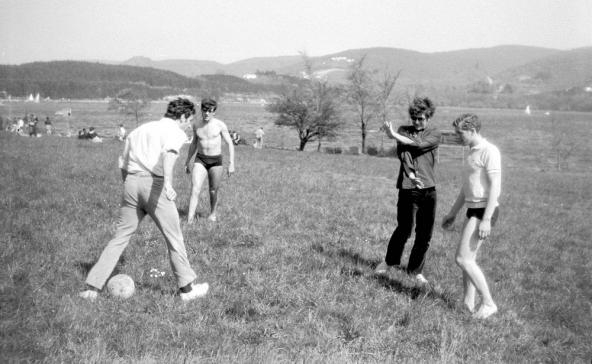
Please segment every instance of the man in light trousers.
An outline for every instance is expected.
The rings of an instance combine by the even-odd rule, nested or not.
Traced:
[[[79,296],[92,301],[98,296],[98,291],[102,289],[112,273],[120,257],[143,218],[148,214],[163,234],[168,248],[170,263],[180,291],[180,296],[183,301],[189,301],[205,295],[209,288],[208,283],[197,284],[192,282],[197,278],[189,263],[182,234],[179,217],[175,202],[176,193],[172,186],[173,168],[179,152],[187,137],[182,128],[189,125],[195,113],[195,105],[187,99],[178,98],[168,104],[167,111],[162,119],[144,124],[132,131],[126,139],[124,151],[120,159],[120,166],[124,183],[124,189],[117,228],[114,238],[108,243],[98,260],[89,273],[86,280],[89,289],[80,292]]]

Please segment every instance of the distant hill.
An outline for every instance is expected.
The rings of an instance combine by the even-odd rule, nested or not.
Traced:
[[[535,93],[562,90],[567,90],[574,87],[592,87],[592,47],[587,47],[566,51],[558,52],[548,56],[539,58],[527,63],[500,71],[496,78],[499,82],[503,82],[515,85],[520,89],[526,90],[530,93]]]
[[[394,48],[377,48],[355,49],[318,57],[310,57],[315,73],[336,82],[345,82],[351,62],[365,56],[365,65],[379,70],[388,69],[395,72],[401,70],[400,84],[463,85],[491,77],[505,70],[563,52],[557,50],[544,48],[508,45],[489,48],[433,53],[426,53]],[[302,56],[295,55],[279,57],[261,57],[248,59],[228,64],[204,61],[181,60],[171,61],[153,61],[144,57],[135,57],[123,63],[125,64],[169,70],[186,76],[193,77],[199,74],[223,73],[240,77],[260,71],[271,71],[292,76],[299,76],[303,68]]]
[[[224,69],[224,65],[220,63],[212,61],[186,60],[170,60],[154,61],[146,57],[134,57],[122,63],[122,64],[132,66],[147,67],[171,71],[187,77],[195,77],[201,75],[207,74],[226,73]]]
[[[430,95],[442,105],[481,107],[523,107],[527,104],[542,109],[592,110],[592,104],[588,101],[592,84],[592,47],[564,51],[537,47],[508,45],[495,47],[432,53],[426,53],[394,48],[376,48],[354,49],[318,57],[310,57],[315,75],[337,84],[344,83],[353,62],[365,56],[365,67],[379,71],[401,72],[396,87],[399,92],[419,92]],[[257,57],[226,64],[200,60],[167,60],[155,61],[145,57],[134,57],[118,65],[110,61],[94,62],[58,61],[50,62],[38,62],[20,65],[0,65],[0,91],[14,96],[40,92],[42,97],[97,98],[111,97],[124,88],[137,89],[154,99],[173,94],[209,95],[219,97],[230,94],[231,98],[242,99],[246,96],[267,97],[277,94],[287,84],[296,84],[303,81],[301,76],[304,66],[302,56],[296,55],[277,57]]]

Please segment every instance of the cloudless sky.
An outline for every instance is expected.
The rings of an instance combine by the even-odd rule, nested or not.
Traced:
[[[35,61],[64,60],[100,60],[123,61],[135,56],[145,56],[154,60],[173,59],[209,60],[228,63],[252,57],[294,55],[303,50],[310,56],[321,56],[349,49],[375,47],[392,47],[427,52],[435,52],[513,44],[544,47],[564,50],[592,46],[592,0],[208,0],[0,0],[0,64],[17,64]]]

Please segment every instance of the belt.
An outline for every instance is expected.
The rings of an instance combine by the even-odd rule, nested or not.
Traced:
[[[128,172],[129,175],[140,177],[146,177],[159,178],[163,178],[163,176],[156,175],[150,172],[144,171],[140,171],[138,172]]]

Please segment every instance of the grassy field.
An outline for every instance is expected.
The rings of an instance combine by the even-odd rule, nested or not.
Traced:
[[[86,274],[115,230],[121,185],[116,159],[123,145],[110,138],[101,144],[56,137],[29,138],[0,132],[0,222],[0,265],[0,360],[4,362],[33,361],[56,362],[273,362],[539,362],[590,363],[592,356],[592,258],[590,212],[592,207],[591,114],[528,115],[512,110],[478,110],[484,121],[484,134],[502,149],[504,169],[500,219],[493,235],[480,251],[480,261],[501,311],[489,321],[475,321],[461,308],[461,274],[453,260],[460,226],[451,232],[436,228],[424,272],[431,285],[422,287],[402,272],[395,271],[385,278],[375,276],[372,270],[383,257],[396,220],[396,159],[237,147],[236,175],[224,181],[217,224],[205,222],[208,203],[204,192],[198,210],[202,217],[195,226],[182,225],[191,262],[201,281],[209,282],[212,290],[206,298],[184,305],[174,294],[175,283],[170,270],[163,237],[147,217],[115,270],[134,277],[137,293],[125,302],[104,294],[93,304],[77,298]],[[272,127],[272,116],[253,105],[222,105],[218,116],[249,138],[257,125],[265,126],[267,145],[295,149],[295,132]],[[438,222],[454,201],[458,188],[462,149],[445,146],[438,169],[439,190]],[[114,130],[121,117],[106,112],[106,103],[72,103],[74,128],[94,125],[99,130]],[[566,135],[565,146],[576,145],[563,170],[556,170],[551,145],[557,133]],[[49,103],[10,105],[12,115],[28,112],[51,115],[65,105]],[[180,215],[186,216],[190,183],[177,165],[176,182]],[[441,108],[434,123],[444,129],[462,109]],[[359,145],[354,124],[333,145]],[[165,104],[154,104],[151,113],[155,119],[163,113]],[[149,277],[152,268],[166,272],[161,278]],[[7,116],[7,104],[0,109]],[[64,122],[56,119],[58,130]],[[376,133],[372,143],[381,141]]]

